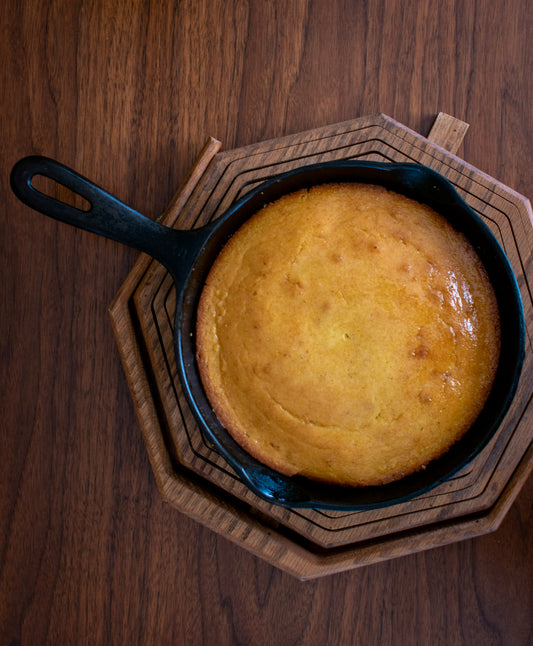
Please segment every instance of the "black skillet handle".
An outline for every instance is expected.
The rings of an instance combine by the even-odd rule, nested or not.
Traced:
[[[146,253],[160,262],[172,273],[175,280],[179,280],[183,271],[189,268],[203,242],[201,230],[177,231],[159,224],[137,212],[71,169],[54,160],[40,156],[29,156],[16,163],[11,172],[11,187],[16,196],[28,206],[48,216],[80,228],[114,240]],[[91,207],[86,210],[78,209],[37,190],[31,182],[36,175],[44,176],[64,186],[86,200]]]

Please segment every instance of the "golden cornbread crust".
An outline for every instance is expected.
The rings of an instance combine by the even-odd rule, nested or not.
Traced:
[[[448,450],[472,425],[489,395],[499,360],[500,334],[498,304],[482,263],[467,240],[430,207],[375,185],[347,183],[322,185],[287,195],[261,209],[234,234],[217,258],[209,274],[200,299],[197,321],[197,359],[205,392],[219,420],[238,443],[261,462],[286,475],[302,475],[315,480],[349,486],[382,485],[419,470]]]

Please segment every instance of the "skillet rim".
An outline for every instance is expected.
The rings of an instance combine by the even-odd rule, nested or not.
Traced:
[[[188,275],[176,282],[176,309],[174,335],[175,352],[179,378],[188,403],[203,436],[234,470],[248,488],[266,502],[289,508],[314,508],[328,510],[357,511],[380,508],[405,502],[428,492],[451,478],[468,465],[485,447],[498,430],[516,394],[525,355],[525,319],[519,288],[512,267],[499,242],[483,220],[464,200],[450,181],[437,171],[422,164],[349,160],[338,160],[302,166],[276,175],[254,187],[230,206],[222,215],[202,228],[205,235],[203,243],[197,251]],[[313,185],[342,181],[377,183],[431,205],[467,236],[478,252],[495,288],[501,318],[517,333],[513,343],[506,334],[504,346],[504,327],[502,322],[502,347],[496,379],[484,409],[469,431],[446,454],[429,464],[426,469],[386,485],[375,487],[346,487],[313,481],[301,476],[285,476],[264,465],[244,451],[222,426],[213,413],[200,379],[195,356],[196,341],[195,336],[196,309],[203,284],[212,263],[227,239],[263,205],[295,190]],[[335,174],[336,178],[301,181],[318,173],[322,175]],[[360,172],[364,175],[347,179],[336,176],[338,172],[350,174]],[[490,406],[503,379],[506,388],[496,396],[497,406]],[[513,307],[502,308],[502,292]],[[425,183],[424,200],[419,192],[421,182]],[[465,438],[472,438],[474,428],[479,439],[466,442]],[[481,433],[481,422],[489,425],[488,429]],[[477,244],[472,239],[472,234],[478,235]],[[497,270],[503,270],[503,276],[496,276]],[[490,417],[484,412],[488,409],[493,411]]]

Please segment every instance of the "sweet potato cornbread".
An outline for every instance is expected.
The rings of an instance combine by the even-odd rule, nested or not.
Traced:
[[[346,183],[321,185],[287,195],[261,209],[236,232],[216,259],[201,295],[197,323],[197,358],[206,394],[219,420],[238,443],[261,462],[286,475],[302,475],[315,480],[350,486],[378,485],[394,481],[425,467],[428,463],[448,450],[471,426],[488,397],[498,364],[500,343],[499,315],[496,299],[482,263],[466,238],[430,207],[375,185]]]

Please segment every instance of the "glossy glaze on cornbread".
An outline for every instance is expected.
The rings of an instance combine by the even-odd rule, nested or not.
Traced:
[[[377,186],[346,183],[320,186],[290,194],[263,208],[235,233],[214,263],[203,291],[198,309],[197,358],[206,394],[217,416],[235,440],[260,461],[287,475],[297,474],[325,482],[354,486],[385,484],[420,469],[444,452],[467,431],[481,410],[490,391],[499,358],[499,320],[496,299],[481,262],[467,240],[429,207]]]

